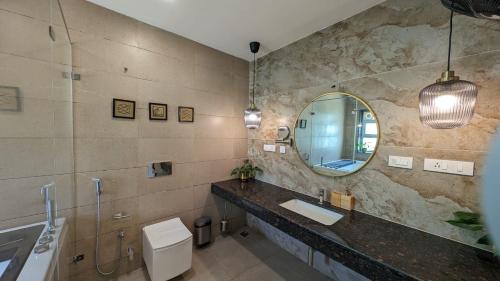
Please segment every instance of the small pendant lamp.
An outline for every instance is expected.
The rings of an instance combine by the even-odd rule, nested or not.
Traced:
[[[253,54],[254,58],[253,80],[252,95],[252,100],[249,108],[245,110],[244,114],[244,118],[245,126],[250,129],[256,129],[260,127],[262,114],[260,110],[256,107],[255,102],[255,95],[256,73],[256,54],[259,50],[260,44],[259,42],[250,42],[250,49]]]
[[[419,99],[420,121],[426,126],[436,129],[448,129],[461,127],[469,123],[473,116],[475,106],[478,92],[477,86],[472,82],[461,80],[450,69],[451,41],[452,36],[453,14],[453,9],[450,16],[450,25],[448,51],[448,56],[447,71],[443,72],[441,76],[436,83],[426,87],[419,93]]]

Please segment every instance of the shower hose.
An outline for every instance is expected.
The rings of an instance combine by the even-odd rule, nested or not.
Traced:
[[[100,238],[99,238],[101,222],[101,209],[100,202],[101,192],[100,188],[98,188],[97,193],[97,203],[96,226],[96,239],[95,256],[96,268],[99,274],[106,276],[110,275],[114,273],[120,268],[122,256],[122,241],[124,238],[124,233],[120,232],[118,236],[119,240],[119,258],[118,263],[115,267],[115,268],[110,271],[106,272],[101,269],[100,258],[99,251],[100,253]]]

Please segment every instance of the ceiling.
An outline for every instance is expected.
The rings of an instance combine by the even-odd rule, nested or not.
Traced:
[[[384,0],[234,0],[102,0],[87,0],[96,4],[152,25],[177,34],[224,52],[250,61],[252,56],[247,43],[257,41],[262,42],[258,57],[287,45],[326,27],[350,17],[379,3]]]

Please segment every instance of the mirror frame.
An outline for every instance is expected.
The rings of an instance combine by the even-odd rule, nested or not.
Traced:
[[[336,92],[331,92],[325,93],[315,97],[306,104],[302,109],[297,116],[295,120],[293,131],[294,145],[293,143],[294,149],[305,166],[315,173],[319,175],[333,177],[341,177],[351,175],[356,173],[364,168],[372,159],[378,150],[380,143],[380,135],[381,129],[378,117],[376,113],[372,107],[362,98],[352,94],[343,92]],[[359,101],[367,108],[368,108],[375,118],[378,130],[377,139],[377,143],[372,153],[368,158],[363,165],[362,165],[356,170],[349,173],[341,174],[342,175],[336,174],[321,173],[311,167],[310,167],[302,157],[298,148],[296,138],[296,130],[298,126],[298,121],[301,115],[307,108],[311,104],[315,101],[327,95],[331,95],[332,94],[339,94],[347,96],[354,98]]]

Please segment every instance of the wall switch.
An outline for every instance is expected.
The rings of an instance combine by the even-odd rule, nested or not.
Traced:
[[[413,159],[412,157],[390,156],[389,157],[388,166],[401,168],[408,169],[412,169],[412,165]]]
[[[276,145],[272,144],[264,144],[263,149],[265,150],[263,151],[270,152],[275,152],[276,150]]]
[[[281,146],[280,145],[279,150],[281,154],[285,154],[286,152],[286,147],[285,146]]]
[[[451,160],[431,159],[426,158],[424,161],[424,170],[429,171],[445,173],[461,175],[472,176],[474,175],[474,162],[456,161]]]

